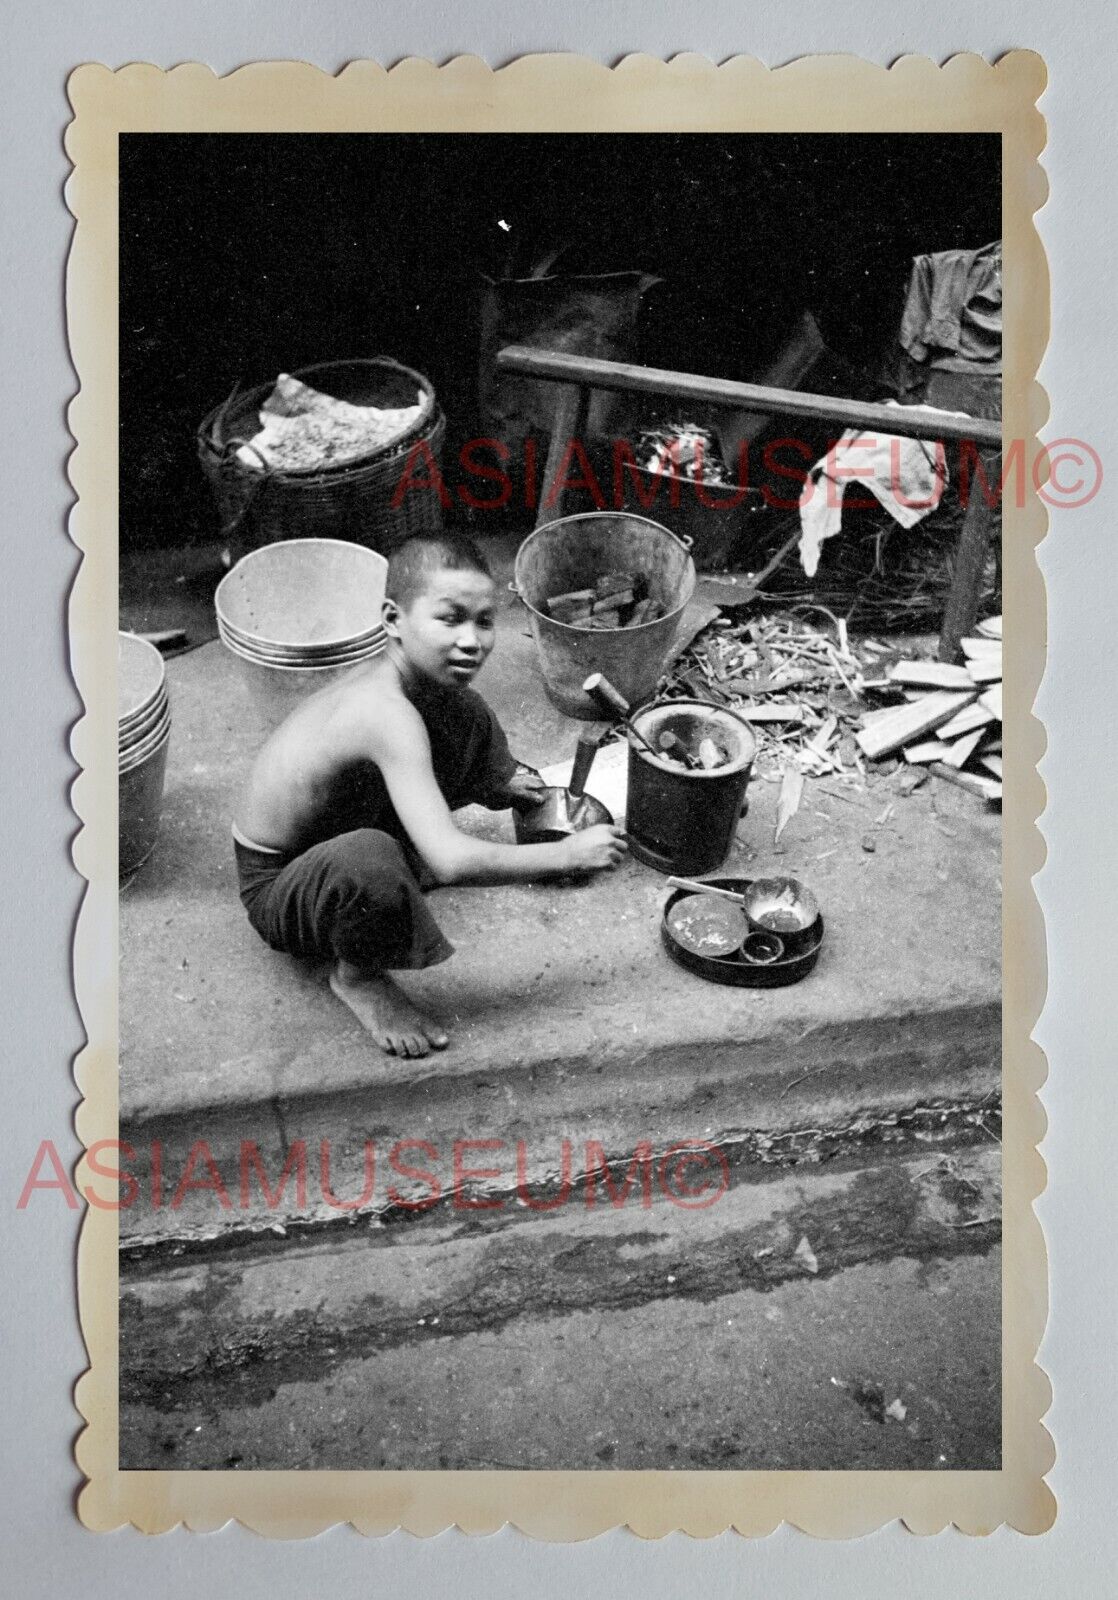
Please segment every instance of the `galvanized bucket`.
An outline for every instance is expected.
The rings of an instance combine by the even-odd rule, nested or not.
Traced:
[[[386,558],[362,546],[332,539],[301,539],[268,545],[243,557],[219,583],[214,599],[218,620],[250,649],[293,648],[298,651],[348,646],[379,630],[387,569]]]
[[[169,738],[169,730],[143,758],[134,765],[121,770],[119,777],[119,874],[123,876],[136,871],[149,857],[154,847],[160,821]]]
[[[226,637],[224,642],[235,660],[251,701],[265,723],[272,727],[277,726],[307,698],[349,674],[361,669],[382,652],[384,643],[372,647],[368,654],[356,661],[344,661],[328,665],[294,666],[269,663],[247,655],[235,648]]]
[[[528,610],[546,692],[557,708],[573,718],[596,721],[602,715],[598,705],[581,686],[590,673],[601,672],[634,707],[652,696],[681,630],[684,612],[695,590],[696,574],[688,542],[649,519],[623,512],[596,512],[563,518],[538,528],[522,543],[516,559],[513,588]],[[600,575],[630,571],[645,578],[651,596],[664,606],[664,616],[636,627],[594,631],[554,621],[545,611],[547,600],[554,596],[592,586]]]

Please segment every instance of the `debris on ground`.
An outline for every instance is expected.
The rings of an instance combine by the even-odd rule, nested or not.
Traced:
[[[843,621],[826,614],[832,626],[824,631],[794,612],[782,617],[761,615],[739,622],[725,611],[702,630],[671,666],[660,688],[664,698],[699,698],[731,709],[751,725],[759,743],[755,767],[759,775],[777,780],[790,765],[807,776],[840,775],[858,782],[865,774],[854,739],[864,707],[862,693],[867,676],[874,676],[884,647],[873,641],[862,642],[860,656],[852,647]]]
[[[979,624],[975,636],[961,640],[965,661],[963,665],[907,659],[896,662],[888,675],[887,686],[899,686],[905,697],[901,703],[865,713],[857,739],[863,754],[873,762],[902,751],[908,764],[925,767],[933,774],[965,788],[991,802],[1000,802],[1002,793],[1002,618],[997,616]]]
[[[851,640],[845,620],[820,607],[793,608],[788,614],[744,616],[730,604],[699,630],[672,663],[659,685],[659,697],[697,699],[724,706],[749,723],[757,739],[756,776],[782,784],[775,843],[798,806],[804,776],[840,784],[825,791],[841,799],[866,787],[867,779],[897,772],[896,792],[908,798],[933,774],[994,802],[1000,802],[1002,771],[1001,726],[1002,618],[997,616],[978,624],[974,636],[963,640],[964,664],[944,663],[900,650],[871,637]],[[696,748],[684,765],[710,765],[718,751]],[[801,613],[806,610],[824,616],[822,627]],[[801,777],[799,793],[787,774]]]
[[[794,1252],[794,1257],[799,1263],[803,1270],[813,1275],[819,1272],[819,1263],[805,1234],[800,1240]]]

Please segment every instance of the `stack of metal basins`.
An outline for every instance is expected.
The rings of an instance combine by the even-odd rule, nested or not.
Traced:
[[[118,771],[119,793],[119,870],[122,875],[133,872],[144,863],[154,848],[161,812],[171,718],[163,658],[158,650],[144,638],[123,632],[118,635]]]
[[[303,539],[269,544],[243,557],[216,588],[215,603],[220,638],[235,658],[257,706],[272,717],[286,715],[301,699],[382,652],[388,640],[381,620],[388,562],[378,552],[340,540]]]

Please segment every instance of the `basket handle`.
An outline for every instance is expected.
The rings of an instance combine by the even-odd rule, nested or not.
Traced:
[[[224,540],[229,540],[237,533],[245,519],[256,497],[272,475],[273,469],[260,450],[250,441],[231,437],[222,447],[219,469],[222,476],[228,478],[231,474],[231,467],[238,449],[245,448],[253,451],[260,459],[262,470],[257,474],[255,482],[251,482],[238,507],[220,530],[220,537]]]

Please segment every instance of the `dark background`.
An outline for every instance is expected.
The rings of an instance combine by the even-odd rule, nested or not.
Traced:
[[[649,364],[748,380],[759,376],[805,309],[815,314],[828,346],[827,367],[812,373],[811,388],[871,398],[883,395],[911,260],[916,253],[981,246],[1001,235],[999,139],[997,135],[473,135],[220,135],[122,135],[120,142],[120,537],[124,551],[180,546],[215,538],[219,520],[194,455],[196,426],[238,383],[249,387],[318,361],[386,353],[428,375],[448,416],[448,481],[459,444],[476,431],[479,319],[484,278],[526,275],[548,252],[563,247],[554,270],[565,274],[642,270],[663,278],[644,298],[631,356]]]

